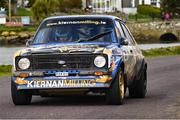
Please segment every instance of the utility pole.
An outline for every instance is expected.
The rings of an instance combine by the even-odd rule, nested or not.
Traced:
[[[11,23],[11,0],[9,0],[9,20]]]
[[[124,4],[123,0],[121,1],[122,13],[124,12],[123,9],[124,6],[122,5]]]

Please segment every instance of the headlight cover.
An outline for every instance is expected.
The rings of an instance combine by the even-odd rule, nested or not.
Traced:
[[[18,67],[23,70],[25,70],[29,68],[30,66],[30,60],[27,58],[21,58],[18,62]]]
[[[94,64],[96,67],[101,68],[105,66],[106,62],[106,61],[105,57],[101,56],[97,56],[94,60]]]

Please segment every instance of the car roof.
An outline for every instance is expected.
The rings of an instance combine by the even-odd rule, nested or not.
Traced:
[[[97,18],[101,19],[99,18],[103,19],[101,18],[106,19],[111,19],[112,20],[117,19],[121,20],[121,19],[115,16],[109,15],[69,15],[65,16],[57,16],[47,17],[49,18],[44,19],[44,21],[48,20],[59,19],[67,18],[68,19],[80,18],[84,19],[82,18],[89,19],[87,18],[92,18],[99,19]]]

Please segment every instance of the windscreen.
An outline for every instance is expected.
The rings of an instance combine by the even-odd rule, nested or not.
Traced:
[[[112,42],[114,38],[113,39],[114,29],[111,20],[99,19],[57,19],[55,20],[48,20],[43,23],[39,29],[33,41],[33,44],[46,43],[56,43],[75,42]]]

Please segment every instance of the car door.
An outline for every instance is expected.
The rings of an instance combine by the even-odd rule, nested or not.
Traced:
[[[125,24],[123,23],[121,23],[122,28],[124,32],[125,36],[129,43],[128,44],[128,48],[130,52],[129,51],[129,56],[131,56],[131,60],[130,67],[131,65],[130,74],[130,79],[134,79],[134,78],[136,74],[136,68],[134,67],[136,67],[138,52],[136,46],[136,44],[134,40],[134,39],[129,31],[129,30]]]
[[[133,74],[134,72],[135,75],[133,76],[138,75],[139,71],[140,72],[142,64],[144,61],[143,62],[144,58],[144,57],[141,51],[134,38],[129,30],[126,25],[125,26],[127,29],[133,43],[134,55],[136,58],[136,62],[134,70]]]
[[[133,55],[131,54],[132,50],[131,52],[131,46],[129,45],[121,45],[119,49],[121,49],[124,53],[124,58],[125,68],[125,72],[127,75],[128,80],[130,80],[132,76],[131,73],[132,75],[132,71],[133,69],[132,70]],[[116,20],[117,34],[118,39],[125,38],[126,40],[126,36],[124,30],[122,29],[121,22],[120,20]],[[128,42],[129,44],[129,41]]]

